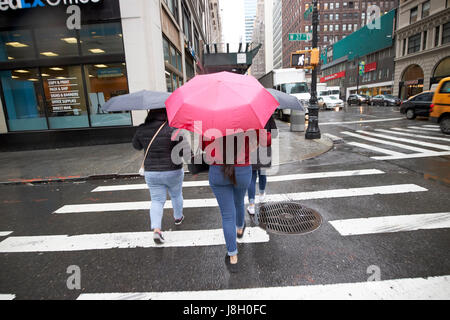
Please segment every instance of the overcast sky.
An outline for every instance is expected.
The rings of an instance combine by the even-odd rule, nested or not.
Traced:
[[[241,41],[245,41],[245,31],[244,8],[244,0],[219,0],[219,6],[220,4],[222,23],[223,37],[223,41],[232,44],[237,44]]]

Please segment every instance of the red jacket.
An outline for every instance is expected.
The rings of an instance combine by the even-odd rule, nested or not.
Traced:
[[[255,134],[247,132],[248,135],[236,135],[242,139],[245,137],[245,143],[244,147],[240,143],[240,150],[237,150],[239,143],[236,143],[236,137],[235,139],[233,155],[235,156],[227,161],[232,161],[233,166],[246,166],[251,165],[254,159],[251,159],[251,153],[257,150],[258,146],[269,147],[271,144],[271,133],[263,128],[259,130],[254,130]],[[226,159],[224,157],[223,150],[226,150],[226,142],[231,136],[223,137],[209,141],[203,138],[202,145],[202,150],[206,152],[206,162],[211,165],[223,165]],[[222,140],[222,146],[220,146],[220,142],[212,145],[216,140]],[[255,136],[257,140],[251,143],[250,139],[254,138]]]

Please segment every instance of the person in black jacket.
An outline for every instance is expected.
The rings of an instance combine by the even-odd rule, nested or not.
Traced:
[[[164,125],[153,142],[144,161],[145,179],[150,191],[151,201],[150,215],[151,223],[151,227],[154,231],[153,238],[156,244],[160,244],[166,242],[161,231],[161,225],[163,214],[163,210],[168,190],[170,195],[174,212],[175,225],[180,225],[184,219],[183,210],[183,206],[182,185],[184,177],[183,166],[180,155],[175,164],[172,158],[172,151],[179,142],[170,140],[175,129],[168,126],[166,109],[156,109],[149,112],[145,122],[138,127],[132,141],[133,147],[138,150],[142,150],[146,151],[149,144],[153,137],[161,126]]]
[[[259,175],[259,202],[264,202],[265,196],[265,190],[267,182],[267,176],[266,178],[265,168],[271,168],[271,162],[264,164],[261,161],[259,154],[261,152],[271,159],[272,154],[272,150],[270,146],[268,147],[259,146],[259,148],[264,148],[264,150],[258,150],[257,163],[252,164],[252,177],[251,182],[248,188],[248,193],[249,205],[247,210],[250,215],[255,215],[255,203],[256,185],[256,181]],[[271,134],[271,138],[276,138],[278,134],[277,126],[273,117],[270,117],[264,129]]]

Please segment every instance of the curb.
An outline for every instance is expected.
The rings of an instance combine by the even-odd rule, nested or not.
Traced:
[[[116,179],[137,178],[142,177],[137,173],[130,173],[126,174],[104,174],[84,176],[68,177],[64,177],[41,179],[15,179],[12,181],[0,181],[0,185],[23,185],[30,184],[35,185],[39,184],[65,182],[77,182],[98,180],[107,179]],[[313,158],[325,153],[332,149],[334,145],[333,141],[325,136],[323,136],[319,139],[315,139],[314,141],[324,145],[328,148],[324,151],[323,151],[308,155],[298,160],[289,162],[283,163],[278,164],[278,166],[297,162]],[[189,171],[185,171],[185,173],[189,173]]]

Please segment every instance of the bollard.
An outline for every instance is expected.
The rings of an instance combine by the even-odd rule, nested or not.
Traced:
[[[291,110],[290,120],[291,124],[290,130],[293,132],[301,132],[305,131],[305,113],[304,111],[296,110]]]

